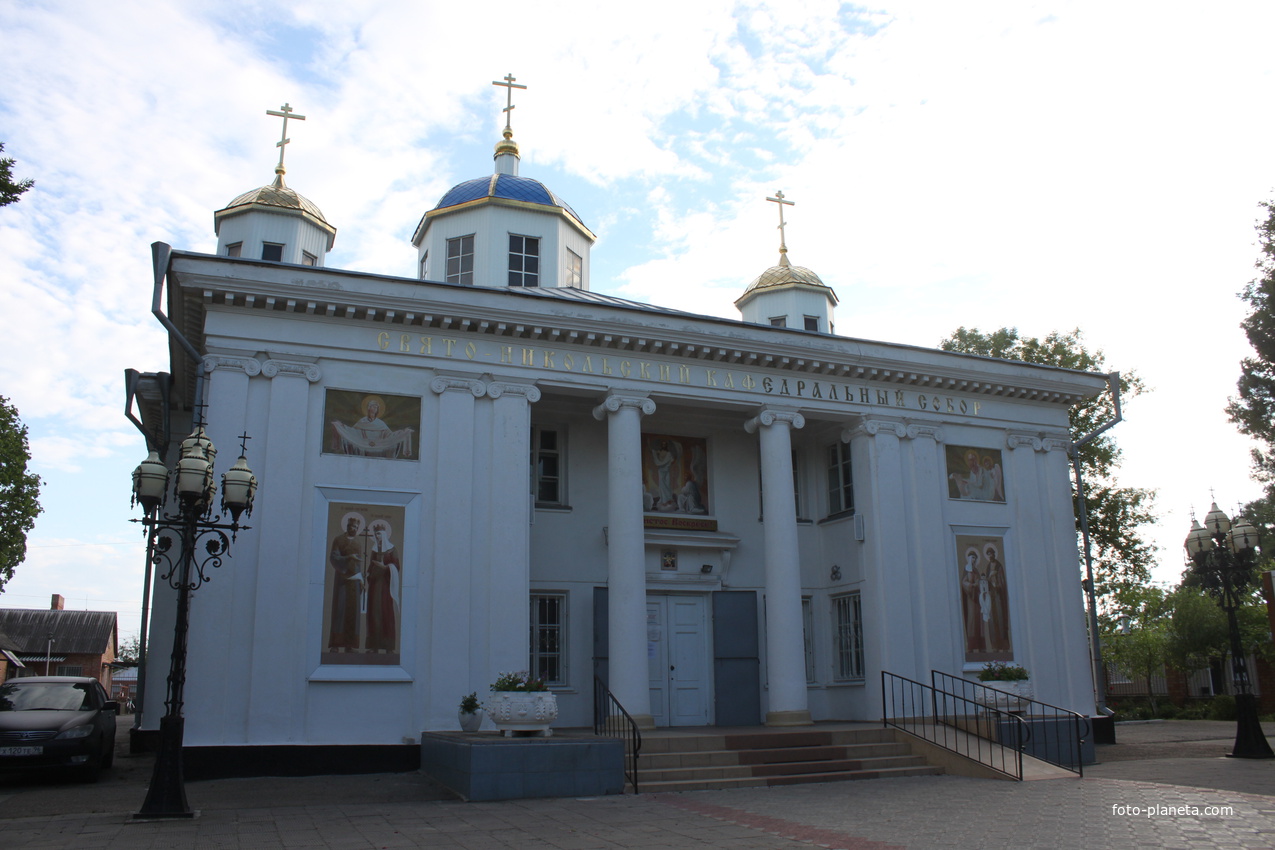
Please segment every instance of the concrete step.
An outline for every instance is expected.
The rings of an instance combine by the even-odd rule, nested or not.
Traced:
[[[731,750],[649,753],[643,751],[641,761],[645,768],[658,769],[740,765],[756,765],[802,761],[823,762],[837,760],[883,757],[911,754],[910,748],[905,744],[891,742],[817,747],[772,748],[760,750]]]
[[[929,775],[938,775],[944,772],[942,768],[924,764],[920,766],[887,768],[859,771],[840,771],[764,777],[726,777],[715,779],[697,779],[642,781],[641,789],[642,793],[652,793],[699,790],[720,790],[751,787],[769,787],[793,784],[860,780]]]
[[[708,766],[655,769],[642,769],[641,782],[690,780],[756,778],[851,772],[867,772],[877,770],[926,766],[923,757],[906,754],[889,757],[808,761],[797,761],[751,765]]]

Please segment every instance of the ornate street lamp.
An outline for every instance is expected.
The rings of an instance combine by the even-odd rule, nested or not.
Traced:
[[[1258,719],[1257,697],[1252,692],[1236,612],[1243,603],[1250,587],[1255,565],[1255,552],[1258,541],[1258,530],[1240,515],[1232,522],[1214,501],[1202,527],[1192,516],[1192,527],[1185,542],[1186,549],[1202,587],[1215,598],[1227,614],[1237,715],[1236,739],[1230,757],[1260,759],[1275,758]]]
[[[247,435],[241,436],[241,457],[222,477],[221,512],[213,514],[213,500],[217,490],[213,472],[216,450],[201,424],[181,445],[181,456],[172,474],[154,451],[133,472],[133,503],[142,505],[144,517],[132,521],[142,523],[148,536],[148,547],[158,578],[178,592],[178,603],[164,713],[160,721],[159,748],[146,800],[135,818],[172,818],[193,817],[185,795],[182,753],[184,730],[183,708],[190,595],[211,577],[208,570],[220,567],[239,531],[250,527],[238,524],[241,515],[250,515],[258,483],[244,457]],[[177,503],[176,513],[166,508],[170,480]],[[229,514],[230,522],[223,522],[223,515]]]

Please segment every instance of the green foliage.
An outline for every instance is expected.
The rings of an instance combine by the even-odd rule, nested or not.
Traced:
[[[135,665],[140,662],[141,654],[141,648],[139,636],[134,635],[126,639],[120,643],[116,661],[123,664],[130,664]]]
[[[1241,361],[1241,375],[1237,385],[1238,395],[1228,400],[1227,413],[1240,431],[1264,443],[1266,447],[1253,450],[1254,471],[1259,480],[1275,482],[1275,202],[1268,201],[1260,204],[1266,214],[1265,219],[1256,224],[1260,253],[1255,265],[1261,276],[1247,284],[1240,296],[1252,310],[1241,324],[1255,355]]]
[[[1221,721],[1232,721],[1236,720],[1237,713],[1236,702],[1233,696],[1226,694],[1221,694],[1214,697],[1211,703],[1209,713],[1209,719]]]
[[[14,159],[6,157],[0,157],[0,207],[15,203],[21,195],[31,188],[34,184],[33,179],[15,180],[12,174],[12,169],[15,163]],[[0,154],[4,149],[4,144],[0,142]]]
[[[1154,490],[1118,486],[1114,474],[1120,463],[1120,449],[1109,431],[1078,450],[1085,483],[1088,520],[1094,563],[1095,590],[1109,630],[1113,621],[1139,605],[1141,589],[1149,583],[1155,548],[1141,536],[1142,528],[1156,519],[1153,512]],[[988,333],[963,326],[939,344],[943,350],[1094,372],[1109,372],[1102,350],[1088,351],[1079,329],[1066,333],[1054,332],[1042,339],[1021,336],[1016,328],[1004,328]],[[1109,391],[1072,407],[1069,412],[1071,437],[1078,440],[1115,418],[1115,403]],[[1145,391],[1145,386],[1134,372],[1122,372],[1120,381],[1122,405]]]
[[[543,680],[533,678],[527,671],[520,672],[503,672],[499,674],[497,679],[491,686],[491,690],[497,692],[505,691],[520,692],[532,692],[547,691],[548,689]]]
[[[990,661],[978,672],[978,680],[983,681],[1021,681],[1029,679],[1029,673],[1023,666],[1013,665],[998,661]]]
[[[459,705],[459,709],[462,713],[469,714],[475,713],[481,708],[481,704],[477,698],[475,691],[470,694],[463,697]]]
[[[26,537],[41,509],[38,498],[41,479],[27,469],[30,459],[26,426],[22,424],[17,411],[4,397],[0,397],[0,591],[13,576],[15,567],[24,560],[26,552]]]

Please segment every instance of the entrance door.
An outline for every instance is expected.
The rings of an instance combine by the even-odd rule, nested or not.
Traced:
[[[708,725],[710,698],[707,607],[706,596],[648,595],[647,607],[648,651],[651,708],[656,726]]]

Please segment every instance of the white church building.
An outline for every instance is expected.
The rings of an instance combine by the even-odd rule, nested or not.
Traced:
[[[160,393],[163,374],[139,379],[144,425],[174,455],[200,404],[223,471],[246,432],[248,457],[261,483],[254,511],[227,561],[192,598],[184,744],[227,751],[252,746],[403,746],[427,731],[456,729],[461,696],[485,696],[499,672],[528,670],[557,693],[560,727],[590,726],[595,675],[642,726],[798,726],[826,720],[880,720],[883,670],[928,683],[931,669],[971,678],[990,660],[1027,667],[1038,699],[1087,714],[1095,712],[1069,476],[1068,407],[1107,388],[1106,376],[837,335],[834,292],[811,270],[790,264],[782,238],[779,262],[740,284],[740,320],[719,319],[595,293],[589,276],[593,210],[576,211],[541,182],[519,173],[519,150],[507,126],[491,173],[458,184],[422,216],[412,238],[419,274],[406,279],[327,267],[337,231],[314,204],[285,184],[282,154],[275,180],[215,212],[216,255],[155,247],[165,315],[188,344],[171,343],[171,392]],[[158,725],[175,616],[172,592],[155,586],[143,728]]]

